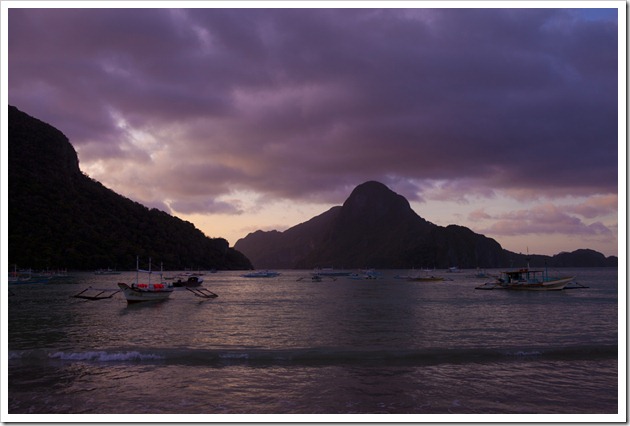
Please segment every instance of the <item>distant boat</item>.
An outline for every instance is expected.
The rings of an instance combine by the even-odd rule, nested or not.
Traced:
[[[20,283],[32,283],[32,270],[22,270],[18,271],[16,266],[14,266],[14,272],[10,273],[8,278],[8,282],[13,284]]]
[[[538,291],[561,290],[565,288],[570,282],[574,281],[575,277],[564,277],[550,278],[546,270],[531,270],[527,268],[517,270],[501,272],[500,277],[494,282],[488,282],[481,286],[476,287],[476,289],[490,290],[495,289],[502,289],[526,291]]]
[[[32,269],[27,269],[18,271],[15,268],[14,272],[9,275],[8,279],[8,283],[15,284],[38,284],[47,283],[51,280],[52,276],[45,274],[34,274]]]
[[[189,276],[187,276],[187,278],[183,280],[182,277],[178,277],[178,280],[172,283],[173,287],[196,287],[200,286],[203,282],[203,278],[193,275]]]
[[[427,276],[417,276],[408,278],[408,281],[421,282],[423,282],[444,281],[445,279],[444,277],[429,275],[425,275]]]
[[[68,278],[69,277],[67,269],[59,269],[55,270],[49,270],[43,271],[43,276],[44,276],[51,280],[56,279]]]
[[[380,278],[381,278],[380,274],[375,271],[372,269],[366,269],[368,270],[363,270],[362,269],[360,273],[351,273],[349,276],[350,279],[359,280],[374,280]]]
[[[121,272],[108,268],[106,269],[99,269],[94,272],[95,275],[120,275],[121,273]]]
[[[347,276],[351,275],[352,271],[336,270],[333,268],[316,268],[313,272],[314,275],[325,276]]]
[[[11,283],[16,283],[20,281],[20,275],[17,270],[17,265],[14,265],[14,271],[8,275],[8,282]]]
[[[152,274],[151,267],[151,259],[149,259],[149,270],[144,271],[139,269],[137,258],[136,277],[136,281],[130,285],[125,283],[118,283],[119,288],[121,289],[126,299],[129,304],[141,302],[164,300],[170,297],[174,290],[172,286],[163,282],[155,283],[151,283],[151,278]],[[148,283],[140,283],[138,275],[140,272],[148,273],[149,276]],[[160,272],[160,278],[163,276]]]
[[[256,271],[241,275],[242,277],[249,278],[268,278],[275,277],[280,275],[281,274],[275,271],[264,270],[262,271]]]
[[[406,275],[397,275],[393,278],[402,279],[407,281],[422,282],[426,282],[443,281],[448,280],[440,276],[428,275],[428,272],[432,272],[435,270],[422,270],[418,272],[414,269],[410,274]],[[448,279],[449,281],[452,279]]]
[[[305,279],[309,279],[313,282],[322,282],[324,279],[332,281],[336,281],[336,277],[332,276],[323,276],[313,273],[312,273],[310,277],[301,277],[296,280],[297,281],[301,281]]]

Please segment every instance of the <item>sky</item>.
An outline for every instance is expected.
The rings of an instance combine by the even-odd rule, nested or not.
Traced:
[[[427,7],[423,2],[406,2],[404,7],[341,8],[334,1],[304,8],[213,8],[213,3],[195,2],[193,9],[167,8],[96,8],[74,1],[71,8],[24,8],[28,2],[9,2],[7,35],[8,103],[64,132],[77,151],[82,172],[120,194],[193,223],[208,236],[226,238],[231,245],[254,230],[285,230],[344,202],[354,187],[368,180],[380,181],[407,198],[418,215],[438,225],[458,224],[495,239],[507,250],[550,255],[582,248],[596,249],[607,256],[618,254],[620,190],[621,140],[619,105],[625,105],[625,93],[620,93],[619,62],[619,25],[616,6],[625,11],[625,2],[592,2],[598,9],[581,8],[532,8],[530,3],[495,2],[491,8]]]

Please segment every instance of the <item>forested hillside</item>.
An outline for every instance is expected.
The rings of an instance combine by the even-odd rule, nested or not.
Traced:
[[[207,237],[192,224],[155,209],[150,209],[116,193],[81,172],[76,152],[66,137],[57,129],[20,111],[14,107],[9,107],[8,223],[9,264],[24,268],[64,268],[86,270],[101,268],[134,269],[137,255],[143,258],[152,257],[154,264],[161,261],[166,269],[198,268],[203,269],[249,269],[252,265],[244,255],[230,247],[225,239]]]

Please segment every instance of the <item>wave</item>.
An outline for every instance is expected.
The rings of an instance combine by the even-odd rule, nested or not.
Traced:
[[[463,363],[520,362],[550,360],[588,360],[618,358],[618,345],[581,345],[577,346],[533,348],[466,348],[462,349],[444,348],[416,349],[369,349],[323,348],[261,349],[242,348],[232,349],[196,349],[166,348],[75,351],[47,351],[43,350],[9,351],[9,362],[77,362],[100,363],[150,363],[201,366],[205,365],[218,367],[239,364],[256,366],[283,365],[328,365],[351,364],[429,365]]]
[[[60,351],[59,352],[49,353],[49,358],[54,359],[78,361],[114,362],[119,361],[135,361],[158,360],[164,359],[164,357],[157,354],[149,353],[141,353],[137,351],[115,352],[99,351],[77,352],[72,352],[68,353]]]

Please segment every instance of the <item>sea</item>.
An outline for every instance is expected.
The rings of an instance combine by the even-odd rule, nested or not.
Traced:
[[[83,300],[72,296],[87,288],[117,291],[117,282],[134,282],[135,271],[105,277],[82,271],[44,283],[10,284],[3,289],[5,331],[3,335],[3,421],[204,421],[389,422],[406,421],[625,421],[625,311],[619,309],[619,285],[617,268],[550,269],[550,274],[572,275],[583,288],[544,292],[526,292],[474,289],[490,279],[474,277],[478,271],[433,271],[445,281],[415,282],[395,278],[410,271],[377,270],[377,279],[325,278],[319,283],[310,279],[311,271],[283,270],[274,278],[245,278],[237,271],[205,273],[203,286],[220,296],[207,300],[179,287],[168,300],[128,305],[121,292],[102,300]]]

